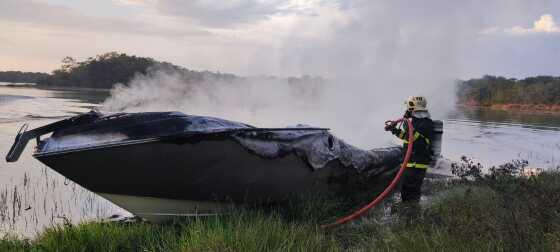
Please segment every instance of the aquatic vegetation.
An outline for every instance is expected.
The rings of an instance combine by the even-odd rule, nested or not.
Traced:
[[[0,185],[0,237],[9,234],[17,234],[19,238],[33,238],[39,232],[46,228],[69,222],[75,224],[83,220],[102,219],[116,212],[123,214],[123,210],[74,183],[51,171],[44,166],[38,174],[31,175],[24,173],[20,181],[15,181],[7,185]]]

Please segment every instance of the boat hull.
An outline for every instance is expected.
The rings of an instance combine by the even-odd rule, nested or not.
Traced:
[[[36,154],[36,158],[64,176],[97,193],[108,193],[125,195],[157,197],[172,199],[185,199],[199,201],[216,200],[220,201],[229,200],[235,202],[253,202],[267,200],[280,200],[292,193],[296,194],[313,191],[329,190],[329,180],[355,171],[344,167],[335,161],[318,170],[314,170],[301,158],[293,154],[271,159],[252,154],[233,140],[207,141],[192,143],[157,141],[73,151],[71,152]],[[384,164],[391,167],[397,160]]]
[[[402,157],[402,148],[385,148],[373,150],[363,150],[350,145],[330,134],[326,128],[303,127],[277,128],[259,128],[242,123],[211,117],[188,115],[178,112],[155,112],[102,114],[95,110],[30,130],[25,125],[21,127],[6,157],[7,162],[16,162],[30,139],[37,139],[37,145],[34,157],[62,175],[85,188],[102,196],[137,215],[155,220],[162,216],[211,213],[217,205],[239,203],[257,204],[283,201],[291,197],[306,194],[336,192],[351,192],[355,189],[360,189],[382,186],[388,182],[387,175],[396,169]],[[40,138],[51,133],[48,138]]]
[[[208,216],[213,216],[225,212],[232,204],[209,201],[198,201],[171,199],[153,197],[137,196],[102,193],[98,193],[98,195],[131,212],[136,216],[140,217],[154,223],[158,223],[166,221],[174,217]]]
[[[360,178],[356,171],[343,166],[337,161],[329,162],[324,168],[313,170],[306,161],[292,153],[284,156],[271,159],[262,157],[254,154],[233,140],[224,139],[201,141],[197,143],[156,140],[130,144],[123,144],[100,148],[93,148],[55,153],[34,154],[36,158],[59,173],[89,190],[98,194],[138,216],[157,222],[175,216],[194,214],[212,214],[224,204],[239,203],[255,204],[281,201],[295,195],[332,192],[353,184],[356,178]],[[393,170],[398,164],[399,159],[388,157],[382,166],[376,169],[378,174]],[[377,176],[369,176],[368,181],[374,183],[381,183],[375,180]]]

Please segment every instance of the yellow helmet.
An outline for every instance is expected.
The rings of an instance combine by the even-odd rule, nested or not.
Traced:
[[[408,110],[411,111],[426,111],[427,109],[427,101],[425,97],[421,96],[410,96],[405,102],[406,105]]]

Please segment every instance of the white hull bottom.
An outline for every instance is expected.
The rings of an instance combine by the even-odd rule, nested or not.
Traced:
[[[223,211],[227,204],[212,202],[204,202],[150,197],[124,195],[103,193],[96,193],[99,195],[117,205],[132,213],[153,223],[159,223],[170,219],[174,217],[183,216],[202,216],[215,215]]]

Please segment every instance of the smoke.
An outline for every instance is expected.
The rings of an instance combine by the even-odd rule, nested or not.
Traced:
[[[111,95],[103,104],[103,110],[132,112],[177,110],[188,114],[214,116],[264,127],[282,127],[301,124],[331,128],[336,135],[355,145],[367,148],[387,145],[390,138],[382,129],[384,120],[398,118],[404,109],[402,101],[408,94],[404,94],[400,99],[392,101],[383,98],[384,94],[374,95],[361,93],[350,85],[314,78],[293,80],[267,77],[250,77],[228,80],[205,79],[194,82],[186,81],[183,72],[153,68],[145,75],[138,75],[127,85],[118,85],[111,91]],[[391,101],[386,104],[381,103],[386,100]]]
[[[441,1],[441,6],[432,9],[419,3],[408,3],[410,8],[401,9],[402,5],[387,3],[372,4],[368,1],[344,6],[324,6],[313,15],[293,19],[289,30],[285,29],[274,45],[261,45],[243,60],[248,68],[254,67],[256,74],[266,69],[276,73],[307,73],[325,77],[324,81],[309,81],[295,85],[285,78],[247,77],[233,80],[203,79],[196,81],[187,81],[181,73],[153,68],[147,75],[138,75],[129,84],[116,87],[104,105],[106,110],[140,111],[177,110],[189,114],[210,115],[243,122],[263,127],[282,127],[287,125],[302,124],[331,128],[334,134],[352,144],[364,148],[386,146],[393,136],[383,131],[383,121],[400,117],[405,110],[403,100],[412,95],[426,95],[432,117],[441,118],[455,106],[455,81],[466,71],[461,61],[474,41],[469,37],[479,33],[481,25],[452,3]],[[224,58],[216,61],[236,60]],[[420,16],[416,11],[423,11]]]
[[[332,85],[324,79],[311,77],[299,78],[280,78],[259,76],[253,77],[239,77],[228,79],[216,78],[209,74],[198,80],[193,81],[189,74],[179,70],[163,69],[156,67],[150,69],[146,75],[137,75],[128,85],[118,84],[111,92],[111,96],[103,103],[102,110],[135,112],[144,111],[178,110],[189,114],[214,116],[264,127],[282,127],[300,124],[319,126],[329,126],[323,124],[328,117],[336,118],[330,114],[328,107],[335,107],[337,96],[331,93]]]

